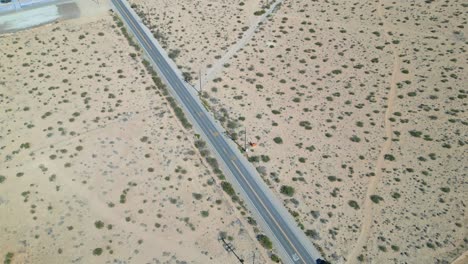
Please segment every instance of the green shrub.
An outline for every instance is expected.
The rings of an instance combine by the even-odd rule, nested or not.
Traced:
[[[202,194],[196,193],[192,193],[192,195],[196,200],[200,200],[202,198]]]
[[[275,137],[273,140],[274,142],[278,144],[282,144],[283,142],[282,138],[280,137]]]
[[[379,201],[383,201],[383,198],[377,195],[371,195],[370,198],[373,202],[377,204],[381,202]]]
[[[259,162],[260,159],[259,156],[251,156],[248,158],[249,162]]]
[[[318,232],[314,230],[309,229],[305,231],[305,234],[309,237],[315,240],[320,239],[320,236]]]
[[[201,211],[202,218],[203,217],[208,217],[209,216],[209,212],[207,211]]]
[[[272,253],[270,257],[273,262],[280,263],[280,259],[277,255],[273,254]]]
[[[414,130],[410,130],[412,131],[409,131],[410,135],[414,137],[419,137],[417,138],[421,137],[422,133],[422,132]]]
[[[258,225],[257,224],[256,220],[253,218],[249,216],[248,218],[247,216],[247,219],[248,223],[254,226]]]
[[[442,192],[448,193],[449,191],[450,193],[450,188],[448,187],[444,187],[440,188]]]
[[[280,192],[285,195],[288,196],[292,197],[293,196],[295,191],[293,187],[285,185],[284,185],[280,188]]]
[[[349,200],[351,201],[348,201],[348,205],[356,210],[360,209],[360,208],[357,202],[353,200]]]
[[[229,182],[223,181],[221,184],[222,189],[229,195],[232,196],[236,195],[235,194],[235,192],[232,186]]]
[[[101,255],[103,251],[102,248],[95,248],[93,251],[93,255],[97,256]]]
[[[264,14],[265,14],[266,11],[264,10],[258,10],[260,11],[255,11],[254,14],[256,16],[260,16]]]
[[[330,182],[333,182],[337,180],[336,176],[329,176],[327,177]]]
[[[262,162],[266,162],[270,161],[270,157],[266,155],[261,155],[261,158]]]
[[[4,264],[8,264],[12,263],[13,258],[14,254],[14,253],[9,252],[5,255]]]
[[[272,244],[271,240],[265,235],[261,234],[257,236],[257,239],[264,248],[268,249],[272,249]]]
[[[100,229],[104,227],[104,223],[101,221],[96,221],[95,223],[95,227],[98,229]]]

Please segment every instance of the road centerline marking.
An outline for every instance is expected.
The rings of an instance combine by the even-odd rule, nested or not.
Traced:
[[[231,161],[234,166],[239,173],[244,179],[247,184],[252,191],[252,192],[256,197],[265,209],[265,210],[270,216],[270,217],[275,223],[277,227],[283,234],[283,235],[292,247],[296,252],[294,253],[298,254],[298,255],[303,262],[304,263],[306,263],[303,258],[299,251],[295,246],[289,239],[285,232],[278,223],[271,213],[268,208],[263,202],[258,195],[254,190],[254,189],[243,174],[237,165],[234,161]]]
[[[115,0],[116,8],[122,11],[127,19],[127,24],[132,26],[134,28],[133,33],[142,45],[148,55],[154,62],[170,85],[173,87],[174,91],[181,101],[185,100],[184,104],[187,109],[193,108],[193,110],[198,110],[199,106],[196,104],[194,105],[194,98],[188,99],[186,92],[186,87],[180,87],[181,80],[174,70],[165,59],[161,61],[160,56],[164,56],[159,51],[143,29],[141,21],[136,20],[134,21],[130,16],[134,17],[134,15],[130,12],[128,7],[124,5],[121,1]],[[282,234],[287,241],[295,251],[294,253],[299,256],[302,261],[306,263],[301,253],[291,241],[281,226],[260,197],[236,163],[237,158],[234,154],[230,160],[236,171],[245,182],[253,195],[260,203],[268,214],[270,219],[274,222],[275,226]],[[200,117],[199,125],[202,130],[206,130],[204,132],[208,138],[210,130],[209,125],[213,126],[213,124],[208,121],[208,126],[202,124],[202,113],[201,111],[197,113]],[[215,137],[219,136],[219,132],[215,130],[215,132],[210,131]],[[216,146],[214,138],[211,140],[213,146]],[[227,154],[229,153],[223,145],[223,151]],[[177,85],[170,84],[169,78],[170,79]],[[221,142],[217,142],[218,146],[222,146],[223,144],[219,145]],[[227,142],[220,140],[222,142],[227,144]],[[293,230],[289,230],[289,232],[293,232]],[[149,41],[153,44],[151,45],[148,41]],[[176,88],[180,89],[179,92]],[[218,153],[219,151],[215,148]]]

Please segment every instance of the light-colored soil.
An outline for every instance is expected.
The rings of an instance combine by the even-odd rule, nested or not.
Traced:
[[[232,58],[223,73],[205,86],[205,96],[215,114],[243,145],[243,130],[247,128],[247,139],[260,145],[249,154],[264,179],[284,202],[313,242],[332,263],[450,263],[466,250],[466,181],[463,176],[466,169],[466,90],[463,85],[466,81],[466,18],[462,14],[467,5],[460,1],[447,2],[429,1],[417,3],[399,1],[361,2],[295,1],[286,2],[259,30],[250,42]],[[199,30],[212,27],[213,23],[202,20],[195,30],[185,20],[174,17],[169,24],[156,15],[151,21],[161,26],[161,34],[173,34],[175,28],[185,28],[175,37],[170,37],[169,48],[195,46],[195,40],[205,37]],[[179,65],[192,67],[198,53],[185,50],[196,57],[180,55],[176,60]],[[187,12],[192,19],[201,19],[206,13],[179,9],[174,14]],[[291,186],[296,191],[291,198],[280,193],[281,186]]]
[[[465,251],[461,256],[451,263],[454,264],[464,264],[468,263],[468,251]]]
[[[146,0],[130,0],[137,12],[162,45],[174,59],[179,68],[190,76],[188,79],[191,84],[198,85],[199,74],[205,75],[228,50],[232,45],[241,40],[251,26],[255,26],[259,19],[253,12],[261,10],[262,4],[267,2],[260,0],[237,1],[231,0],[201,1],[165,0],[150,1]]]
[[[201,159],[193,145],[193,132],[184,130],[153,83],[143,67],[140,58],[133,59],[129,54],[135,52],[119,32],[110,15],[94,17],[57,23],[0,37],[2,45],[0,75],[0,221],[0,257],[2,261],[12,256],[13,263],[237,263],[236,258],[225,250],[218,238],[220,232],[225,232],[239,255],[250,260],[255,253],[257,263],[265,263],[264,252],[252,236],[252,228],[244,226],[245,221],[227,199],[210,170]]]

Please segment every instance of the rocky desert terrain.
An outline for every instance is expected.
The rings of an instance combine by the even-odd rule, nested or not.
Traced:
[[[461,1],[380,1],[368,2],[346,1],[311,1],[293,0],[282,3],[256,31],[252,39],[223,66],[224,72],[203,86],[203,97],[211,106],[215,115],[238,143],[243,144],[245,130],[248,140],[259,144],[247,154],[266,182],[280,196],[305,233],[332,263],[450,263],[466,251],[466,196],[467,91],[463,84],[467,82],[467,29],[466,4]],[[180,50],[174,58],[181,68],[195,75],[202,64],[202,77],[230,46],[235,45],[237,35],[261,6],[257,1],[194,1],[189,3],[182,1],[135,1],[134,8],[146,17],[146,24],[157,29],[167,50]],[[171,12],[159,11],[153,6],[173,8]]]

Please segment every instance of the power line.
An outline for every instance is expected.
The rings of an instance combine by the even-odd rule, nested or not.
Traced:
[[[224,238],[223,236],[220,236],[218,240],[222,241],[223,243],[223,247],[224,247],[226,251],[231,252],[234,254],[237,259],[238,259],[239,263],[244,263],[244,260],[237,255],[234,249],[234,248],[231,243],[227,243]]]

